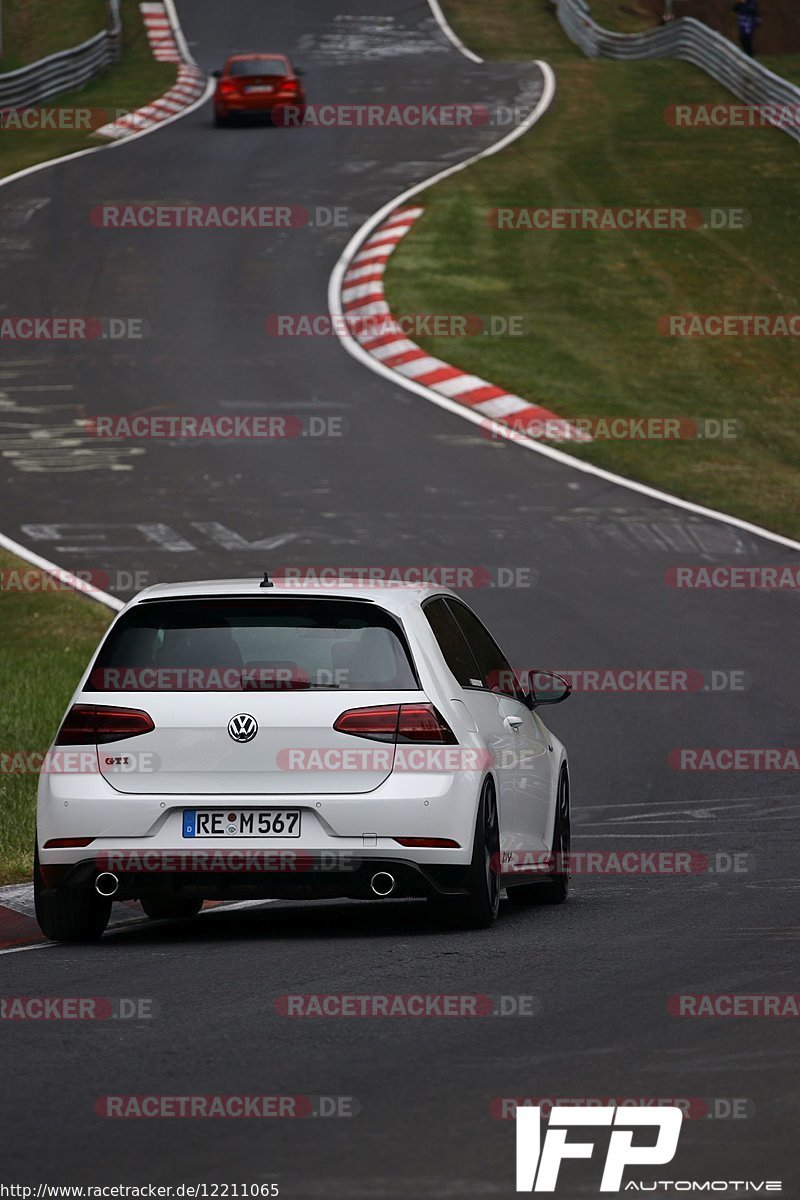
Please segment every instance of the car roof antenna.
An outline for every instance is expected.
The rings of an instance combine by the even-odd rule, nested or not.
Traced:
[[[270,580],[268,572],[264,571],[263,578],[259,586],[261,588],[267,588],[274,587],[274,583]]]

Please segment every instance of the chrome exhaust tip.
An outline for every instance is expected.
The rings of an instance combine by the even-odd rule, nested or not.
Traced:
[[[119,887],[119,880],[117,876],[110,872],[102,872],[95,878],[95,888],[98,894],[106,898],[111,897],[116,893]]]
[[[394,876],[389,873],[384,871],[380,871],[373,875],[370,882],[370,887],[373,894],[379,897],[388,897],[395,891],[396,883]]]

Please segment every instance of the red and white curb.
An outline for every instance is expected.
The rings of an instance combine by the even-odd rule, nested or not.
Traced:
[[[135,132],[145,131],[178,114],[199,100],[204,94],[207,84],[205,73],[188,59],[185,51],[180,44],[171,16],[162,2],[146,2],[139,4],[153,54],[157,60],[179,64],[176,83],[167,93],[142,108],[126,114],[96,130],[98,135],[113,139],[124,138]]]
[[[389,257],[424,212],[422,206],[397,209],[366,240],[343,274],[341,286],[341,307],[352,336],[365,352],[399,375],[466,407],[486,418],[525,432],[546,420],[548,440],[591,442],[590,435],[577,429],[555,413],[431,355],[393,326],[392,314],[384,293],[384,276]]]
[[[30,883],[0,887],[0,952],[50,944],[39,928],[35,915],[33,888]],[[113,904],[109,928],[116,928],[134,921],[145,919],[141,908],[132,901]]]
[[[58,945],[43,936],[36,920],[32,884],[20,884],[0,887],[0,955],[25,950]],[[145,923],[152,923],[136,901],[113,902],[108,932]],[[214,910],[231,911],[271,904],[272,900],[248,900],[235,902],[205,901],[201,915]]]
[[[170,22],[163,4],[156,2],[143,2],[139,7],[143,17],[150,44],[155,58],[162,61],[179,62],[181,58]]]

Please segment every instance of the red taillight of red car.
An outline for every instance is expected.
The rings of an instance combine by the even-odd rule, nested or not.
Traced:
[[[452,730],[432,704],[405,704],[401,705],[375,706],[347,710],[339,716],[333,726],[335,730],[355,736],[396,743],[457,744],[457,740]]]
[[[55,745],[98,745],[134,737],[153,731],[156,727],[149,714],[141,710],[112,706],[75,704],[65,718],[55,740]]]
[[[240,86],[237,80],[227,78],[221,78],[218,84],[218,93],[222,96],[238,94],[240,90]]]
[[[297,80],[293,79],[288,79],[283,82],[278,89],[278,93],[282,95],[296,95],[299,89],[299,84]]]

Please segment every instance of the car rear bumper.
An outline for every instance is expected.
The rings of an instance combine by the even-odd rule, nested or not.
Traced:
[[[465,894],[468,866],[441,862],[421,864],[399,856],[342,856],[333,862],[331,853],[306,854],[283,852],[270,862],[258,851],[220,852],[206,852],[205,860],[182,850],[160,855],[150,850],[86,858],[74,864],[53,865],[42,868],[43,882],[47,888],[92,888],[101,872],[110,872],[118,883],[113,900],[134,900],[157,894],[217,900],[274,899],[391,898]],[[380,879],[380,890],[371,883],[376,876],[389,876],[391,880]]]
[[[292,97],[280,97],[272,95],[268,96],[238,97],[221,101],[215,100],[215,111],[222,116],[235,114],[239,115],[271,113],[276,108],[288,108],[302,110],[306,102]]]

